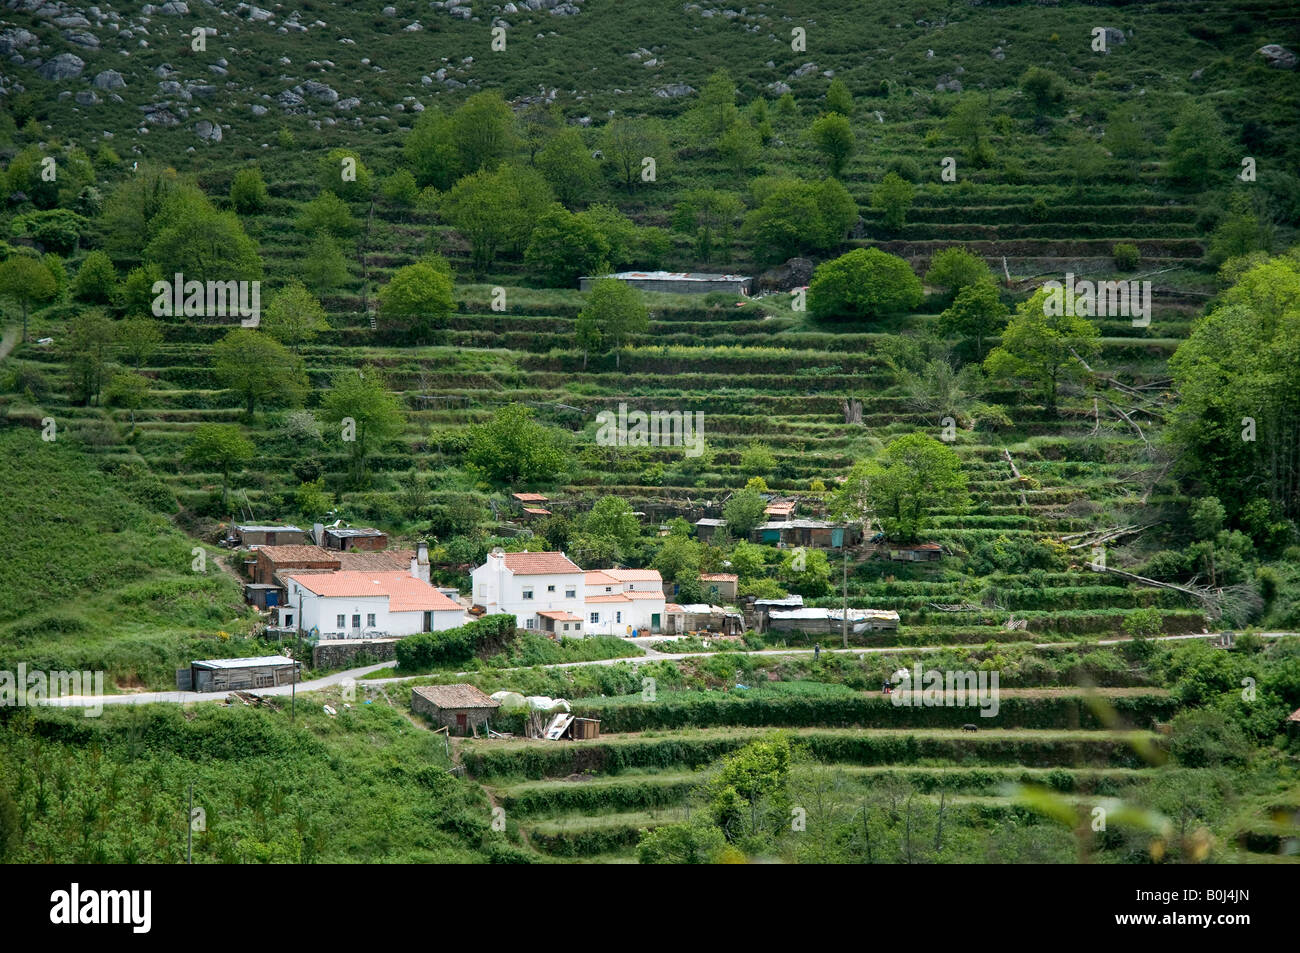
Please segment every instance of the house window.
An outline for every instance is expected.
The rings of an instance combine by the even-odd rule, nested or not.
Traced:
[[[284,622],[285,626],[293,626],[294,622],[294,618],[292,614],[286,614]]]
[[[616,623],[621,623],[621,611],[616,611]]]
[[[572,588],[566,588],[565,593],[565,598],[570,599],[576,598],[576,589]]]
[[[605,587],[605,592],[607,593],[611,593],[612,591],[612,587],[608,586]]]
[[[589,619],[590,623],[595,624],[599,624],[599,612],[593,612],[589,614]]]
[[[345,618],[345,614],[339,614],[336,618],[336,622],[337,628],[342,629],[346,627]]]
[[[533,600],[533,592],[532,588],[526,588],[522,590],[522,599],[527,600]]]
[[[563,624],[563,631],[568,632],[570,627],[568,623]]]
[[[556,585],[547,585],[547,593],[552,593],[556,591]]]
[[[376,624],[376,615],[373,613],[369,613],[367,616],[367,627],[374,628]]]
[[[526,620],[525,624],[525,628],[530,630],[535,628],[535,618],[530,617]]]

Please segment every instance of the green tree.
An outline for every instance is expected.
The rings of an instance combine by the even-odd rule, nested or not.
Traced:
[[[790,592],[812,598],[824,596],[831,591],[830,578],[831,570],[826,552],[800,547],[783,553],[779,573],[780,579]]]
[[[361,201],[371,198],[373,187],[373,175],[355,150],[337,148],[331,150],[317,161],[317,181],[323,191],[332,192],[346,201]]]
[[[695,580],[700,572],[701,546],[696,540],[676,535],[671,535],[663,540],[652,562],[652,566],[660,572],[666,582]]]
[[[244,404],[246,415],[251,418],[259,406],[273,403],[299,406],[306,389],[299,360],[270,335],[246,328],[235,328],[213,346],[215,375],[222,384],[236,393]]]
[[[944,334],[958,335],[974,341],[976,360],[983,361],[985,354],[985,342],[988,337],[996,335],[1005,323],[1010,310],[1001,301],[997,288],[991,280],[984,280],[963,287],[956,296],[952,304],[940,316],[939,325]]]
[[[620,497],[606,496],[598,500],[578,521],[579,531],[590,537],[611,540],[616,544],[616,559],[623,560],[632,552],[639,542],[641,526],[630,504]]]
[[[988,266],[982,259],[959,246],[952,246],[941,250],[932,257],[930,265],[924,277],[925,285],[940,288],[947,294],[954,297],[963,289],[974,284],[993,283],[993,275]]]
[[[907,213],[914,201],[914,188],[912,184],[895,173],[889,172],[872,191],[871,201],[873,209],[881,213],[887,229],[896,232],[902,229],[905,223]]]
[[[143,375],[127,371],[118,371],[110,380],[105,393],[105,402],[110,406],[128,410],[130,417],[130,432],[134,434],[136,425],[136,411],[142,408],[148,401],[151,391],[152,381]]]
[[[261,323],[262,330],[297,354],[302,344],[312,341],[320,332],[328,330],[325,312],[318,299],[298,281],[291,280],[271,298]]]
[[[255,242],[248,236],[234,213],[217,211],[200,192],[180,191],[167,200],[158,216],[157,232],[144,250],[145,260],[158,266],[164,274],[182,273],[186,279],[203,281],[256,280],[262,276],[262,262]]]
[[[710,189],[695,189],[685,192],[674,211],[674,228],[694,236],[696,241],[696,257],[701,261],[712,261],[716,253],[721,261],[730,261],[735,227],[743,209],[743,204],[738,196],[733,193]]]
[[[741,235],[754,241],[754,255],[761,264],[770,264],[812,251],[825,251],[839,245],[858,218],[858,209],[850,194],[838,181],[830,178],[814,185],[794,179],[765,177],[750,184],[757,205],[745,217]]]
[[[111,260],[105,252],[96,249],[87,255],[77,272],[73,287],[73,295],[80,300],[98,304],[106,304],[112,301],[116,292],[117,276]]]
[[[853,112],[853,98],[847,86],[842,79],[836,78],[829,84],[826,95],[826,112],[831,113],[837,113],[843,116],[852,118]]]
[[[360,228],[346,202],[332,191],[322,190],[315,198],[302,206],[296,221],[297,228],[302,235],[314,238],[321,234],[330,236],[337,240],[349,240],[356,236]]]
[[[967,482],[956,453],[951,447],[923,433],[917,432],[895,438],[886,447],[880,457],[864,465],[859,464],[849,478],[857,489],[848,492],[864,493],[867,505],[883,531],[892,539],[915,540],[929,526],[931,515],[936,512],[960,512],[968,506]]]
[[[989,123],[988,107],[983,97],[974,93],[963,96],[949,114],[946,123],[947,131],[963,146],[966,162],[977,168],[988,166],[993,160],[993,155],[986,141]]]
[[[741,540],[747,539],[750,533],[765,520],[766,501],[758,491],[748,488],[732,494],[723,507],[723,514],[730,535]]]
[[[22,315],[22,340],[26,343],[28,336],[28,313],[32,305],[52,301],[56,295],[58,288],[54,277],[46,266],[39,260],[20,254],[14,254],[0,264],[0,296],[8,299],[20,307]]]
[[[783,734],[768,739],[752,741],[723,760],[720,770],[707,784],[706,791],[714,821],[732,842],[746,834],[753,836],[766,829],[770,832],[785,826],[789,816],[788,782],[792,758],[789,741]]]
[[[468,175],[457,182],[442,203],[442,214],[472,245],[471,257],[474,269],[480,274],[493,263],[501,252],[522,250],[538,221],[554,202],[550,188],[535,168],[503,166],[493,171],[484,170]]]
[[[514,130],[514,114],[497,90],[488,90],[470,96],[452,115],[452,132],[460,162],[460,170],[471,173],[484,169],[493,169],[513,154],[519,145]]]
[[[543,215],[534,229],[525,253],[525,265],[545,283],[553,287],[573,287],[579,276],[600,274],[609,268],[610,244],[598,227],[589,219],[572,213],[557,205]]]
[[[717,139],[716,149],[720,157],[736,177],[741,177],[757,163],[762,153],[762,143],[758,132],[744,120],[738,119]]]
[[[454,288],[449,265],[441,257],[428,257],[411,265],[398,269],[380,292],[381,313],[385,316],[409,319],[409,332],[416,342],[427,340],[438,323],[446,320],[455,308]]]
[[[260,169],[255,166],[247,166],[237,171],[233,178],[229,194],[231,204],[235,211],[241,214],[252,214],[262,211],[269,201],[269,194]]]
[[[649,327],[648,313],[639,290],[615,278],[600,278],[593,283],[584,307],[578,317],[579,328],[595,328],[599,337],[592,337],[589,331],[580,332],[580,337],[587,341],[596,340],[603,346],[613,350],[616,357],[616,367],[620,366],[621,351],[632,335],[645,333]]]
[[[386,200],[398,206],[407,207],[413,206],[417,202],[419,195],[419,188],[412,173],[406,169],[400,169],[391,175],[385,178],[381,184],[380,189],[381,193]]]
[[[110,360],[114,334],[113,322],[98,308],[83,312],[72,320],[68,328],[68,346],[71,375],[75,398],[84,405],[88,406],[97,401],[110,372]]]
[[[1035,66],[1028,69],[1020,78],[1020,88],[1033,105],[1036,112],[1041,115],[1063,100],[1065,95],[1065,84],[1061,77],[1051,71]]]
[[[814,144],[826,159],[832,176],[838,178],[842,173],[855,149],[855,139],[850,122],[846,116],[833,112],[816,118],[810,126],[810,135]]]
[[[1213,105],[1199,102],[1189,102],[1179,113],[1176,125],[1166,140],[1166,164],[1170,177],[1174,182],[1192,189],[1201,189],[1212,183],[1223,173],[1230,154],[1230,149],[1223,123]]]
[[[1062,310],[1049,307],[1047,293],[1041,290],[1019,306],[1003,331],[999,346],[990,352],[983,365],[993,378],[1029,378],[1041,387],[1045,407],[1051,415],[1056,413],[1058,388],[1062,380],[1076,377],[1085,371],[1084,361],[1099,350],[1099,333],[1095,325],[1082,316],[1044,312]]]
[[[255,453],[255,447],[243,435],[237,426],[229,424],[201,424],[194,429],[184,453],[184,459],[193,466],[215,469],[222,474],[222,507],[227,507],[229,478],[232,472],[252,460]]]
[[[818,319],[841,317],[869,319],[908,310],[919,304],[923,296],[922,284],[906,261],[875,248],[858,249],[817,267],[809,287],[808,304],[811,314]]]
[[[1240,273],[1235,283],[1221,294],[1214,308],[1196,324],[1169,361],[1179,401],[1171,413],[1171,437],[1185,458],[1185,477],[1201,496],[1217,496],[1233,519],[1256,499],[1262,499],[1292,522],[1300,517],[1300,389],[1300,356],[1293,343],[1300,339],[1300,252],[1293,250],[1285,255],[1257,261]]]
[[[697,138],[707,147],[713,147],[738,119],[739,112],[735,104],[737,92],[734,82],[726,68],[719,68],[713,72],[705,83],[694,105],[688,113],[688,124]]]
[[[552,135],[536,155],[535,166],[550,185],[559,201],[569,206],[588,201],[596,191],[599,181],[600,167],[584,140],[581,132],[574,128],[563,128]]]
[[[118,351],[137,372],[157,350],[162,343],[163,337],[159,323],[151,317],[142,317],[127,318],[117,323],[115,336]]]
[[[457,148],[455,134],[451,117],[439,109],[429,108],[421,114],[403,144],[404,157],[420,186],[431,186],[440,190],[447,190],[461,174],[461,159]]]
[[[631,190],[642,177],[644,159],[651,158],[655,161],[656,179],[663,174],[670,160],[668,138],[661,123],[652,119],[615,118],[604,127],[601,137],[601,148],[606,160],[612,164],[619,180],[627,188]]]
[[[558,433],[533,419],[533,411],[521,404],[511,404],[497,410],[491,420],[469,428],[469,448],[466,453],[467,464],[491,480],[506,485],[538,482],[552,479],[564,461]]]
[[[304,258],[300,264],[300,272],[303,282],[318,295],[337,289],[348,280],[347,263],[335,240],[327,233],[322,232],[314,235],[311,239]]]
[[[349,453],[349,477],[354,485],[361,485],[367,477],[370,456],[384,445],[399,438],[405,426],[405,419],[399,399],[393,394],[383,373],[377,367],[367,366],[358,371],[342,369],[333,376],[329,389],[321,400],[321,419],[336,428]]]

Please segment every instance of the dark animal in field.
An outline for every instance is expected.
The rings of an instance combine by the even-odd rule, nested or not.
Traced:
[[[973,732],[978,730],[976,724],[966,724],[962,725],[962,731],[968,731]]]

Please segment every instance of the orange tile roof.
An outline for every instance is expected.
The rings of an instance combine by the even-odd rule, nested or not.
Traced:
[[[264,554],[274,563],[279,564],[290,562],[320,562],[327,561],[338,562],[338,556],[318,546],[301,544],[262,546],[255,551]]]
[[[665,598],[662,591],[627,591],[622,594],[630,600],[651,601],[659,601]]]
[[[504,558],[505,566],[517,575],[561,574],[582,572],[582,570],[562,553],[554,552],[543,552],[537,553],[520,552],[516,553],[505,553]]]
[[[585,574],[585,585],[596,585],[615,584],[621,581],[603,571],[597,570],[595,571],[587,571]]]
[[[586,603],[602,603],[625,602],[631,601],[629,593],[616,593],[612,594],[606,594],[595,596],[588,596],[585,600]]]
[[[681,613],[684,611],[682,605],[674,603],[667,603],[664,609],[668,612],[677,613]]]
[[[601,571],[621,582],[657,581],[662,582],[661,574],[657,570],[649,569],[610,569]]]
[[[287,578],[293,579],[309,591],[324,597],[361,597],[388,596],[389,610],[393,612],[416,611],[461,611],[462,607],[423,581],[401,572],[338,571],[331,573],[319,573],[287,574]]]
[[[734,582],[738,582],[738,575],[726,573],[708,573],[699,575],[700,581],[713,581]]]
[[[395,550],[373,551],[356,550],[336,553],[340,564],[340,569],[368,572],[409,571],[410,562],[416,555],[415,550]]]
[[[516,499],[522,502],[548,502],[548,498],[544,495],[539,493],[513,493],[512,496]]]
[[[538,507],[523,507],[523,511],[531,515],[552,515],[550,510]]]
[[[562,622],[581,622],[582,618],[563,610],[547,610],[545,611],[539,611],[537,615],[557,621]]]

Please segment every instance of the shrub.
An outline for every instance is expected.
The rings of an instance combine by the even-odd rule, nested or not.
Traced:
[[[905,260],[874,248],[858,249],[818,267],[809,288],[809,308],[814,317],[821,319],[836,317],[873,318],[910,309],[918,305],[923,296],[922,284]]]
[[[230,188],[230,200],[233,208],[242,215],[259,212],[264,208],[269,198],[267,188],[260,171],[255,165],[240,169],[235,175]]]
[[[77,273],[73,286],[74,296],[80,300],[105,305],[111,301],[116,291],[116,273],[112,263],[107,254],[102,251],[96,250],[87,255]]]
[[[1116,267],[1123,271],[1130,271],[1136,268],[1140,260],[1139,250],[1135,244],[1129,243],[1117,243],[1112,250],[1112,254]]]

